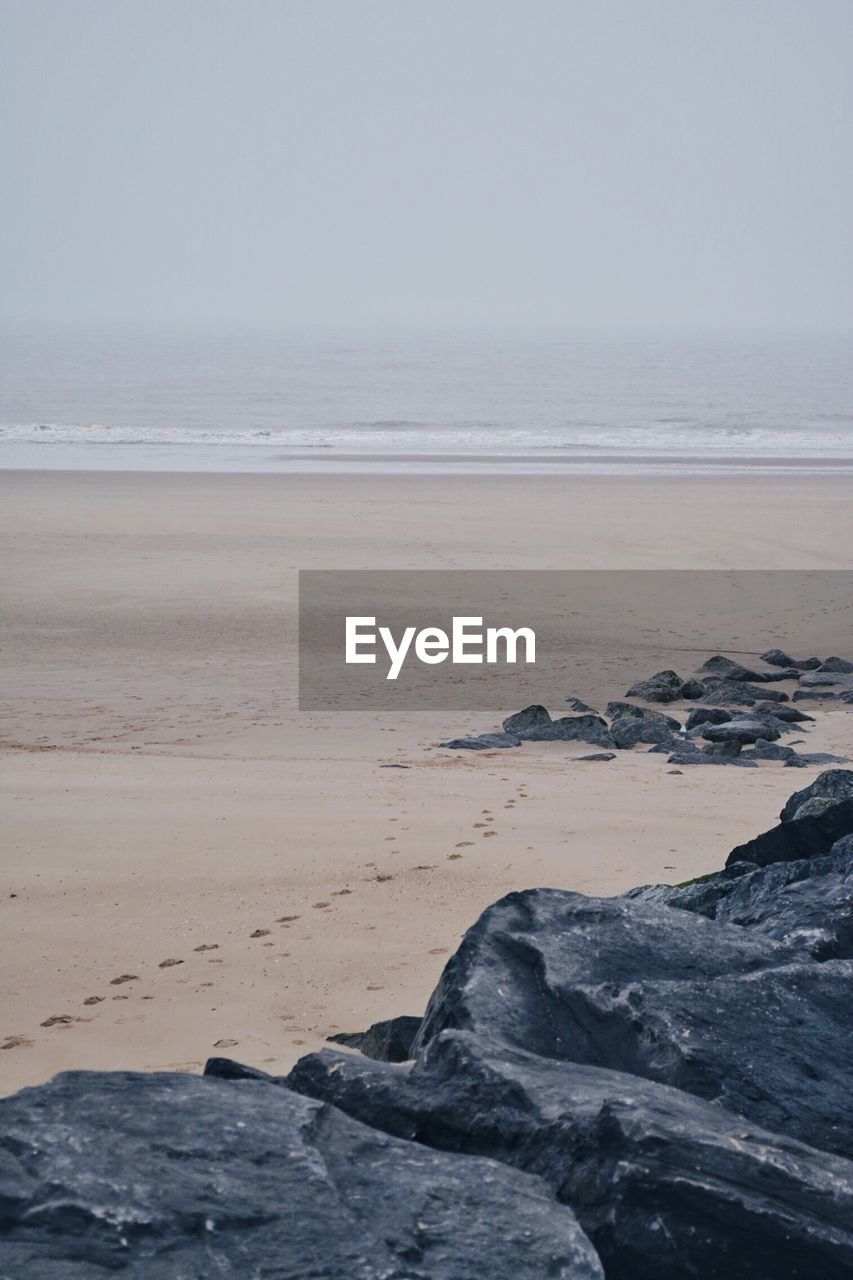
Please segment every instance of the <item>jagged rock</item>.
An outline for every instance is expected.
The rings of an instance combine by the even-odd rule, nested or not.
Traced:
[[[626,691],[626,697],[635,697],[652,702],[666,703],[679,700],[682,696],[684,681],[673,670],[665,670],[657,673],[648,679],[636,682]]]
[[[831,673],[853,674],[853,662],[848,661],[836,656],[831,656],[824,661],[818,669],[820,672]]]
[[[575,697],[566,698],[567,705],[575,712],[583,714],[599,715],[600,713],[581,700]]]
[[[812,689],[797,689],[792,696],[794,702],[811,701],[829,702],[838,700],[838,695],[830,690]]]
[[[697,700],[704,705],[717,706],[752,706],[761,701],[785,702],[789,700],[787,694],[778,690],[759,689],[751,684],[712,679],[704,682],[705,693]]]
[[[750,864],[740,864],[680,887],[660,885],[630,891],[629,897],[663,904],[746,927],[777,940],[802,947],[803,951],[820,961],[853,958],[853,835],[835,843],[827,856],[750,869]]]
[[[684,749],[676,752],[669,756],[666,762],[678,765],[730,765],[749,768],[758,768],[754,760],[744,759],[739,755],[735,757],[724,755],[711,754],[704,750],[691,749]]]
[[[774,719],[789,723],[814,722],[813,717],[791,705],[781,705],[770,702],[764,702],[756,705],[753,709],[756,715],[771,714]]]
[[[338,1043],[358,1050],[366,1057],[380,1061],[395,1062],[402,1062],[410,1059],[412,1044],[421,1024],[420,1017],[400,1016],[373,1024],[365,1032],[339,1033],[326,1037],[331,1042]]]
[[[574,1210],[598,1251],[609,1280],[733,1280],[804,1280],[814,1274],[841,1280],[853,1264],[853,1240],[847,1228],[853,1208],[853,1164],[760,1129],[717,1106],[665,1086],[617,1072],[542,1058],[518,1048],[498,1047],[465,1031],[444,1031],[432,1045],[429,1063],[403,1067],[359,1063],[327,1051],[304,1058],[294,1069],[287,1083],[310,1096],[324,1099],[370,1124],[444,1149],[479,1152],[537,1174]]]
[[[703,726],[700,732],[700,736],[710,742],[737,742],[743,745],[751,744],[761,738],[771,742],[779,738],[780,732],[763,720],[744,719],[731,720],[726,723]]]
[[[797,757],[796,751],[791,747],[767,740],[763,738],[758,738],[753,747],[747,749],[743,754],[745,758],[750,759],[769,761],[786,761]]]
[[[518,735],[522,741],[580,741],[603,747],[610,748],[614,746],[614,741],[605,721],[597,715],[574,715],[553,720],[546,726],[539,726],[519,731]]]
[[[485,1275],[511,1280],[557,1276],[567,1280],[602,1280],[601,1265],[570,1209],[557,1201],[542,1181],[483,1158],[443,1153],[397,1139],[359,1123],[333,1107],[282,1088],[249,1080],[228,1081],[185,1074],[69,1073],[0,1103],[4,1238],[0,1268],[6,1280],[89,1280],[119,1273],[133,1280],[192,1280],[216,1276],[377,1280],[381,1277],[428,1277],[432,1280],[480,1280]]]
[[[514,735],[524,731],[540,728],[545,728],[551,725],[552,719],[546,708],[538,704],[534,704],[506,718],[502,723],[502,728],[506,733]]]
[[[710,706],[695,708],[690,710],[685,726],[688,731],[705,724],[715,724],[728,723],[732,717],[728,709]]]
[[[606,713],[612,720],[627,717],[644,720],[665,726],[676,733],[681,730],[681,724],[679,720],[662,712],[638,706],[635,704],[623,701],[612,701],[607,704]]]
[[[804,670],[817,669],[821,664],[821,660],[815,656],[805,659],[797,659],[791,658],[784,652],[778,649],[771,649],[761,655],[762,660],[772,666]]]
[[[413,1052],[422,1061],[437,1035],[447,1028],[468,1030],[499,1045],[522,1047],[541,1056],[624,1071],[713,1100],[763,1126],[843,1155],[853,1150],[853,1093],[847,1090],[850,960],[814,964],[802,958],[802,949],[773,942],[748,930],[635,900],[591,898],[556,890],[535,890],[510,895],[485,911],[450,960],[430,1001]],[[791,1026],[797,1026],[795,1055],[791,1047]]]
[[[846,690],[853,688],[853,677],[834,671],[820,671],[806,673],[801,676],[799,682],[803,688],[816,688],[838,686]]]
[[[853,799],[853,770],[833,769],[824,772],[808,786],[793,793],[781,810],[779,816],[781,822],[787,822],[808,815],[815,816],[843,800]],[[816,808],[811,804],[815,801],[820,801],[820,807]]]
[[[765,683],[788,679],[797,679],[801,673],[794,663],[787,663],[782,671],[756,671],[721,655],[717,655],[703,664],[700,670],[728,681]]]
[[[610,732],[616,747],[622,750],[628,749],[639,743],[648,744],[665,744],[672,750],[679,741],[678,735],[674,734],[668,724],[649,719],[630,716],[620,716],[612,722]]]
[[[803,815],[791,820],[782,821],[779,825],[734,849],[729,855],[726,865],[740,861],[751,861],[763,866],[780,861],[791,861],[825,855],[836,841],[853,831],[853,799],[846,799],[814,815]]]
[[[483,750],[502,749],[521,745],[521,738],[515,735],[504,733],[487,733],[474,737],[453,739],[439,744],[441,748],[452,749]]]

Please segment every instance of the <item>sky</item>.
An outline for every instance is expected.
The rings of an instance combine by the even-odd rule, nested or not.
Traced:
[[[0,319],[16,323],[279,326],[499,326],[589,328],[779,328],[826,330],[853,328],[853,2],[846,0],[0,0]]]

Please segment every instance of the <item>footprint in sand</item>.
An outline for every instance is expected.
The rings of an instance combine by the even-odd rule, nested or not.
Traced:
[[[333,891],[333,896],[344,896],[351,895],[353,891],[347,888],[345,888],[338,891]]]
[[[474,842],[468,840],[459,842],[455,846],[455,848],[473,847]]]
[[[266,936],[270,933],[270,929],[255,929],[249,936],[252,938],[258,938]]]
[[[458,860],[462,859],[463,855],[458,853],[452,853],[447,856],[447,860]]]
[[[312,904],[315,909],[325,909],[330,907],[332,905],[328,902],[323,901]]]
[[[53,1015],[41,1022],[40,1027],[49,1028],[57,1026],[68,1026],[72,1024],[89,1021],[90,1020],[72,1015]]]
[[[439,947],[431,949],[428,954],[433,955],[437,955],[446,954],[448,949]]]
[[[495,830],[486,830],[481,833],[484,838],[490,837],[497,836],[498,832]]]
[[[138,975],[128,974],[123,974],[111,980],[110,985],[120,985],[132,981],[139,980]]]
[[[193,949],[196,952],[203,952],[216,949],[219,949],[219,944],[203,944],[198,946]]]
[[[288,924],[294,922],[302,917],[299,915],[289,915],[278,918],[275,923]]]
[[[184,963],[183,959],[168,958],[159,963],[158,967],[162,969],[176,966]]]
[[[91,996],[84,999],[82,1003],[86,1006],[94,1005],[98,1003],[103,1002],[104,997],[96,996]]]
[[[383,874],[381,873],[376,875],[373,879],[378,882],[382,883],[390,881],[394,878],[392,874],[387,873]]]
[[[472,825],[476,829],[487,827],[485,826],[489,825],[485,822],[477,822]]]
[[[0,1050],[9,1050],[21,1047],[32,1047],[34,1042],[30,1039],[24,1036],[12,1035],[7,1037],[0,1045]]]
[[[214,1042],[213,1048],[230,1048],[236,1046],[239,1042],[235,1039],[224,1038]]]

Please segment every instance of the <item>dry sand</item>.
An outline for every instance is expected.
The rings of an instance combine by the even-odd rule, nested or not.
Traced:
[[[584,746],[547,744],[482,755],[441,753],[434,743],[461,730],[493,728],[489,715],[301,715],[295,708],[295,576],[297,568],[851,568],[853,545],[849,479],[800,477],[703,479],[163,475],[1,472],[4,595],[3,912],[4,990],[0,1066],[5,1091],[71,1067],[199,1070],[208,1054],[225,1053],[278,1072],[335,1030],[358,1030],[377,1018],[420,1011],[458,937],[485,905],[510,889],[546,884],[605,894],[657,879],[677,881],[719,866],[732,846],[771,824],[785,797],[819,770],[707,768],[671,775],[662,756],[621,752],[612,764],[570,764]],[[844,749],[850,741],[848,709],[819,709],[808,749]],[[794,651],[810,636],[779,636]]]

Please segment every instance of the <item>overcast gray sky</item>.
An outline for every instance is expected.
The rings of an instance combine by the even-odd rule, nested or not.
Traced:
[[[853,0],[1,0],[2,315],[39,321],[133,320],[258,324],[499,324],[582,326],[853,326]]]

